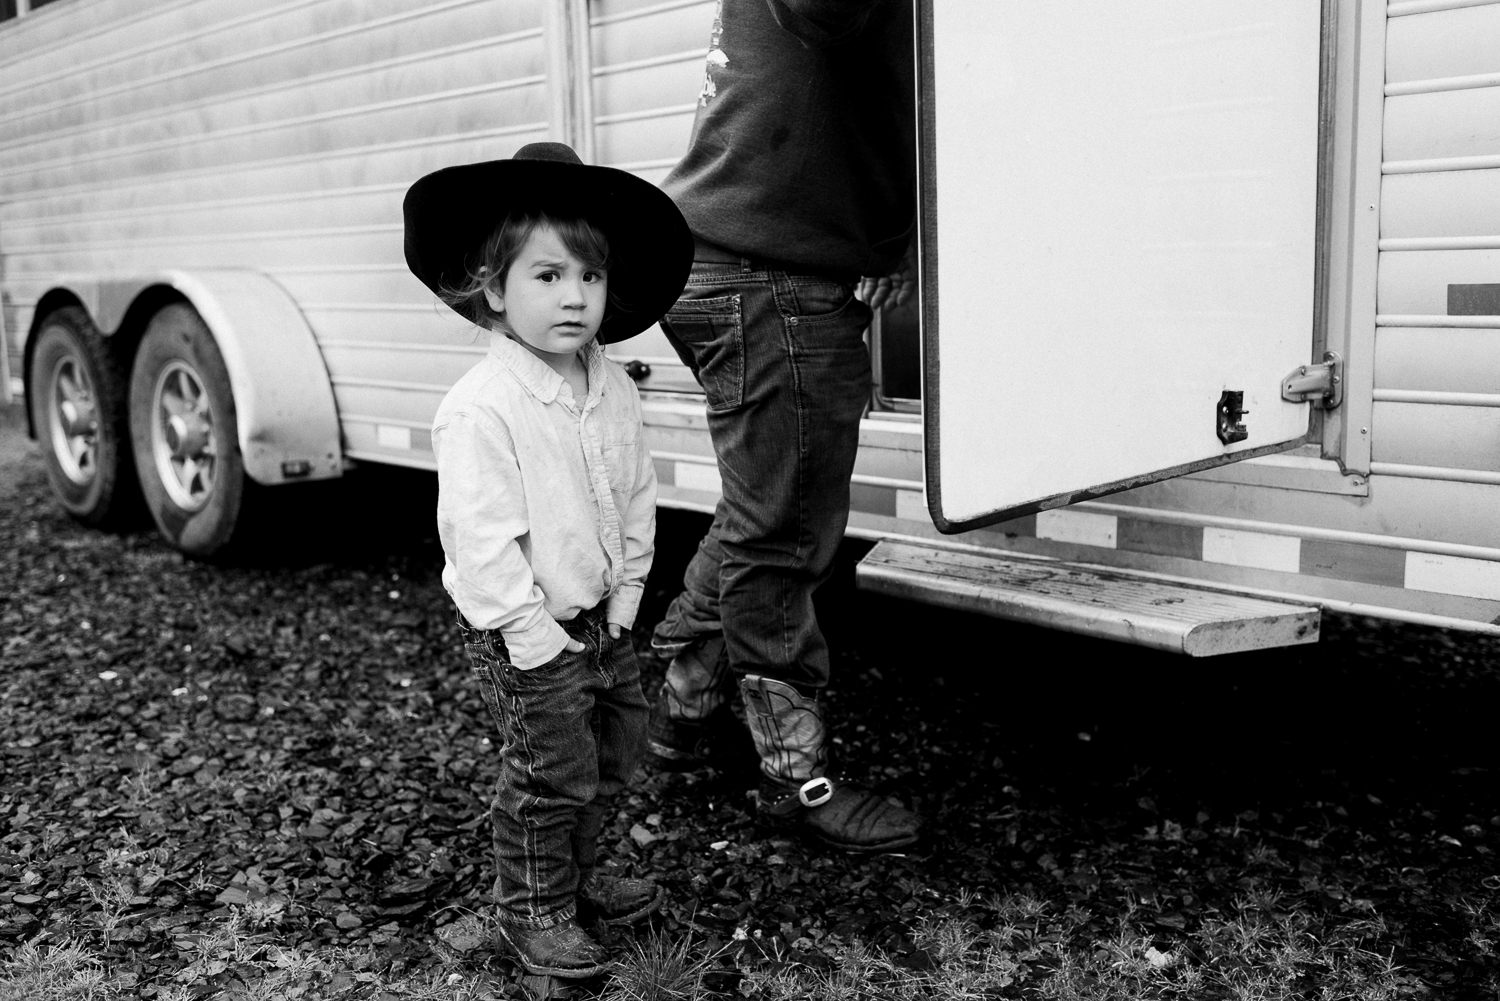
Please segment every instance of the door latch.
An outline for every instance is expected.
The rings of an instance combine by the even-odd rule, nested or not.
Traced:
[[[1290,402],[1309,402],[1317,409],[1334,409],[1342,402],[1343,382],[1343,364],[1341,355],[1333,350],[1324,353],[1322,362],[1300,366],[1282,380],[1281,398]]]
[[[1243,407],[1243,391],[1223,390],[1216,409],[1216,433],[1222,443],[1226,445],[1244,440],[1248,437],[1248,430],[1242,422],[1243,416],[1248,413]]]

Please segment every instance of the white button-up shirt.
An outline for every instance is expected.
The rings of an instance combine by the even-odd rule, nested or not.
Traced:
[[[543,665],[563,650],[568,636],[559,624],[608,599],[607,620],[628,628],[634,621],[654,552],[656,478],[651,457],[643,439],[641,405],[636,387],[620,365],[607,359],[596,341],[583,349],[589,384],[587,399],[579,406],[563,377],[521,345],[493,332],[488,354],[453,386],[438,409],[431,434],[439,475],[438,528],[446,559],[442,582],[466,619],[478,629],[500,629],[513,665],[524,670]]]

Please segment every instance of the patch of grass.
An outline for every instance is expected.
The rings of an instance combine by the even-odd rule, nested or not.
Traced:
[[[1384,924],[1374,917],[1317,925],[1304,913],[1275,911],[1263,899],[1239,898],[1230,914],[1205,919],[1197,930],[1166,942],[1145,929],[1135,909],[1125,914],[1112,937],[1100,940],[1081,933],[1088,914],[1072,907],[1064,911],[1024,894],[1014,894],[959,913],[936,913],[921,920],[911,934],[922,961],[915,964],[853,942],[843,949],[832,969],[820,970],[796,963],[749,971],[745,990],[750,996],[768,1001],[814,998],[847,1001],[876,997],[902,1001],[921,999],[1045,998],[1060,1001],[1106,1001],[1121,998],[1185,1001],[1215,997],[1241,1001],[1286,1001],[1305,998],[1385,1001],[1428,994],[1425,986],[1375,947],[1384,934]]]
[[[11,959],[0,967],[0,999],[7,1001],[112,1001],[129,997],[127,982],[110,976],[98,956],[81,943],[70,940],[49,946],[33,940],[19,945]]]
[[[194,960],[176,972],[173,983],[158,986],[154,996],[157,1001],[186,1001],[207,996],[246,1001],[314,1001],[389,996],[416,1001],[486,1001],[500,996],[492,979],[476,971],[432,970],[408,976],[388,976],[374,971],[375,956],[367,951],[333,947],[306,952],[284,947],[247,932],[245,919],[237,912],[199,939]],[[110,973],[103,958],[81,941],[69,940],[50,946],[35,940],[19,946],[11,958],[0,964],[0,1001],[130,1001],[142,995],[134,976]],[[232,968],[233,978],[220,976]]]
[[[1104,1001],[1126,997],[1153,1001],[1339,999],[1386,1001],[1429,994],[1420,980],[1392,962],[1389,929],[1371,908],[1357,916],[1311,917],[1305,910],[1283,909],[1275,892],[1242,894],[1224,912],[1207,915],[1194,929],[1158,934],[1147,927],[1148,912],[1129,906],[1106,938],[1089,932],[1091,913],[1077,906],[1061,907],[1019,892],[980,901],[968,894],[920,918],[911,930],[912,953],[898,956],[856,940],[827,942],[832,964],[821,969],[773,951],[762,953],[744,939],[713,951],[693,937],[651,930],[628,942],[618,968],[598,996],[599,1001],[683,1001],[724,994],[724,982],[710,983],[727,955],[737,955],[743,980],[736,993],[764,1001],[865,1001],[869,999],[971,1001],[998,998]],[[382,973],[374,951],[337,946],[304,952],[275,943],[275,927],[236,907],[197,939],[183,966],[158,984],[157,999],[181,1001],[210,994],[249,1001],[337,999],[386,995],[423,1001],[476,1001],[502,995],[475,959],[487,954],[452,932],[443,967],[404,976]],[[48,946],[33,940],[0,965],[0,999],[37,1001],[115,1001],[139,996],[133,977],[111,974],[99,954],[75,939]],[[483,918],[469,914],[464,935],[479,943],[488,939]]]
[[[648,934],[644,938],[631,941],[628,950],[598,1001],[691,1001],[705,994],[705,977],[718,955],[694,950],[691,935],[684,935],[674,944],[663,934]]]

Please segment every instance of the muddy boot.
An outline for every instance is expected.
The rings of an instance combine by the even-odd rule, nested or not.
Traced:
[[[648,747],[653,762],[659,768],[676,771],[694,770],[708,762],[708,722],[726,701],[729,672],[724,640],[721,636],[714,636],[691,644],[680,650],[672,660],[652,711],[648,733]]]
[[[595,872],[585,876],[580,882],[578,893],[579,917],[584,922],[600,921],[609,926],[632,924],[657,910],[665,898],[664,888],[651,880],[613,876]]]
[[[816,699],[805,696],[789,684],[756,675],[747,675],[740,681],[748,722],[760,759],[759,820],[772,828],[798,830],[840,849],[858,852],[886,851],[910,845],[918,839],[919,818],[861,786],[826,776],[826,733]]]
[[[572,918],[547,928],[538,928],[500,923],[497,935],[530,973],[568,978],[584,978],[603,972],[610,964],[608,954]]]

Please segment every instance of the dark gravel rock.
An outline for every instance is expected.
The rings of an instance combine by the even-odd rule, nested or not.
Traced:
[[[826,705],[838,769],[917,809],[929,830],[920,852],[869,858],[837,855],[756,829],[743,730],[729,715],[715,741],[718,767],[701,775],[647,773],[619,802],[600,840],[608,866],[661,880],[670,893],[654,927],[723,952],[711,986],[732,993],[755,964],[820,966],[855,938],[917,971],[936,962],[910,935],[920,918],[999,895],[1023,895],[1074,915],[1090,937],[1107,942],[1126,913],[1155,930],[1160,949],[1189,949],[1192,934],[1252,886],[1274,888],[1280,914],[1303,914],[1329,934],[1379,915],[1372,945],[1411,973],[1411,991],[1458,998],[1494,990],[1500,950],[1500,788],[1493,719],[1500,683],[1493,640],[1329,616],[1321,645],[1198,662],[855,595],[850,578],[863,544],[851,543],[818,600],[836,662]],[[73,525],[50,499],[33,458],[0,469],[0,960],[37,935],[81,937],[139,980],[145,998],[195,961],[202,933],[237,907],[286,944],[365,946],[394,970],[439,963],[425,943],[460,914],[486,910],[490,879],[487,797],[496,773],[491,727],[454,632],[431,521],[432,477],[382,471],[308,498],[305,518],[247,564],[213,567],[183,560],[149,532],[109,536]],[[652,689],[664,670],[645,642],[705,524],[699,516],[665,512],[638,644]],[[517,972],[504,959],[488,959],[509,990]]]

